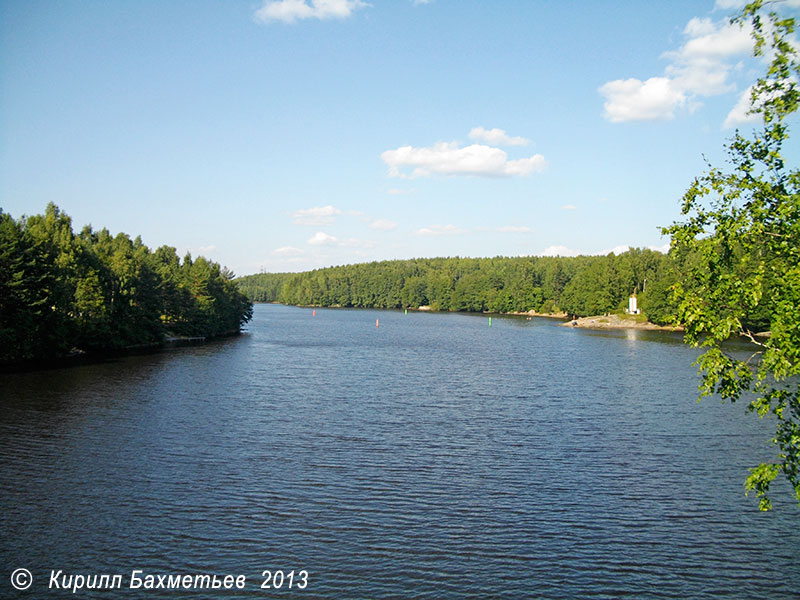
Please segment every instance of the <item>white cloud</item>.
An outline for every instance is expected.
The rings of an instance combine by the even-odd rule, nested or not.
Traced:
[[[693,17],[686,25],[683,33],[691,38],[710,35],[716,31],[716,27],[710,18],[705,18]]]
[[[551,256],[572,257],[581,255],[588,256],[606,256],[610,254],[618,255],[623,254],[631,250],[631,246],[623,244],[609,249],[602,250],[598,252],[584,252],[580,250],[572,249],[562,245],[556,245],[547,247],[541,254],[541,256]],[[669,251],[670,245],[671,244],[667,243],[661,246],[647,246],[651,250],[665,253]]]
[[[331,205],[326,206],[309,208],[296,211],[290,215],[293,219],[293,223],[298,225],[313,226],[317,227],[331,224],[334,220],[335,216],[342,212]]]
[[[496,128],[487,130],[480,126],[472,129],[469,134],[470,139],[485,142],[492,145],[499,146],[524,146],[530,143],[528,139],[521,137],[509,137],[504,130]]]
[[[683,33],[690,39],[676,52],[667,52],[663,56],[680,61],[688,61],[702,59],[721,60],[737,54],[747,54],[752,51],[753,41],[751,37],[751,27],[732,24],[727,21],[715,23],[709,18],[699,18],[695,17],[688,22]]]
[[[457,235],[467,233],[468,230],[454,226],[454,225],[449,224],[447,225],[434,225],[416,230],[413,234],[420,236]]]
[[[506,152],[501,149],[479,144],[462,147],[456,142],[440,142],[431,147],[419,147],[405,146],[382,153],[381,158],[389,167],[389,175],[393,177],[409,176],[402,172],[403,166],[411,169],[410,177],[429,176],[433,174],[450,175],[468,175],[506,177],[518,175],[527,175],[534,171],[542,171],[546,166],[546,161],[542,155],[536,154],[530,157],[516,160],[509,160]]]
[[[285,246],[274,249],[271,254],[276,256],[280,256],[289,257],[298,255],[303,254],[303,250],[295,247],[289,246]]]
[[[546,249],[542,251],[541,256],[548,256],[552,257],[557,256],[567,257],[578,256],[581,252],[574,250],[562,245],[548,246]]]
[[[281,21],[287,23],[292,23],[298,20],[309,19],[316,19],[345,18],[350,16],[355,9],[369,6],[360,0],[310,0],[310,4],[305,0],[265,0],[263,6],[256,11],[254,16],[257,21],[264,23],[275,21]]]
[[[209,245],[205,246],[202,246],[196,249],[201,254],[213,253],[213,252],[217,250],[215,245]]]
[[[613,248],[604,250],[597,254],[603,256],[610,254],[620,255],[630,250],[631,249],[629,245],[618,245]]]
[[[692,18],[684,28],[685,42],[678,50],[663,53],[661,57],[669,60],[663,76],[652,77],[644,81],[634,78],[609,81],[599,88],[600,94],[605,97],[605,118],[612,122],[673,119],[678,108],[685,108],[692,111],[701,106],[697,98],[715,96],[732,91],[735,87],[729,78],[736,58],[750,55],[753,45],[750,26],[741,26],[725,20],[715,22],[708,18]]]
[[[397,223],[387,219],[378,219],[372,222],[367,226],[371,229],[383,231],[388,231],[393,230],[397,227]]]
[[[336,245],[338,242],[337,238],[323,232],[317,232],[316,234],[307,240],[308,244],[317,246],[328,245]]]
[[[314,246],[330,246],[350,248],[371,248],[375,246],[374,242],[367,240],[360,240],[356,238],[339,239],[339,238],[323,232],[318,232],[306,241],[308,244]]]
[[[762,118],[758,113],[749,113],[751,106],[751,100],[752,86],[741,93],[739,99],[727,116],[723,124],[723,128],[731,128],[743,124],[757,122]]]
[[[645,120],[670,119],[674,117],[674,110],[686,102],[686,95],[675,87],[673,81],[664,77],[654,77],[643,82],[638,79],[617,80],[608,82],[599,88],[600,93],[607,98],[604,106],[606,118],[612,122],[619,122]]]
[[[744,27],[726,22],[716,23],[707,18],[693,18],[687,25],[683,33],[690,39],[677,51],[664,53],[664,57],[672,61],[665,71],[673,80],[675,87],[688,93],[707,97],[722,94],[733,90],[735,86],[727,79],[733,65],[727,60],[732,57],[749,55],[752,50],[751,26]]]
[[[495,232],[506,233],[527,233],[532,232],[532,228],[525,226],[503,226],[495,228]]]
[[[576,206],[571,204],[568,204],[561,207],[562,210],[572,211],[573,210],[577,210],[577,208]]]
[[[773,99],[779,96],[779,92],[775,90],[763,93],[757,98],[755,106],[752,103],[752,92],[754,86],[750,86],[740,94],[738,101],[728,114],[723,124],[723,128],[729,128],[748,123],[758,123],[763,121],[763,113],[759,112],[751,112],[751,109],[756,110],[762,110],[765,102],[769,99]],[[785,89],[789,89],[788,84]]]

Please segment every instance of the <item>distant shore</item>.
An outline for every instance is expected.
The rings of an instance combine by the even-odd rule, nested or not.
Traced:
[[[681,332],[685,329],[681,326],[658,325],[648,321],[643,315],[626,315],[614,314],[580,317],[571,320],[566,312],[550,313],[543,313],[531,310],[522,312],[492,313],[484,310],[484,314],[489,314],[530,317],[557,319],[563,321],[560,326],[571,327],[579,327],[589,329],[631,329],[661,331],[672,331]],[[424,312],[451,312],[449,311],[437,311],[427,305],[422,305],[418,307],[409,307],[404,310]],[[314,305],[294,305],[304,308],[343,308],[337,305],[330,306]],[[264,302],[275,304],[283,304],[279,302]]]
[[[569,315],[563,312],[555,313],[542,313],[532,310],[525,312],[517,312],[501,313],[506,314],[520,316],[524,316],[539,317],[559,319],[563,320],[568,319]]]

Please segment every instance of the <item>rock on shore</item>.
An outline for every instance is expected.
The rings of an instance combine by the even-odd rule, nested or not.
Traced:
[[[634,329],[651,330],[674,331],[683,331],[683,328],[679,326],[668,326],[657,325],[648,321],[641,316],[637,315],[628,315],[611,314],[595,316],[583,317],[568,321],[563,326],[590,328],[595,329]]]

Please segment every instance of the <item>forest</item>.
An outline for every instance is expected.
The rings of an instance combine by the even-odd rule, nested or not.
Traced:
[[[163,246],[152,252],[139,237],[132,240],[124,232],[113,236],[107,229],[95,231],[88,225],[77,234],[73,232],[71,219],[51,202],[43,214],[16,219],[0,210],[0,363],[16,363],[34,360],[46,360],[75,354],[160,346],[170,337],[212,337],[235,333],[252,317],[252,304],[235,283],[233,273],[202,257],[194,259],[188,254],[181,260],[173,247]]]
[[[671,287],[676,279],[676,261],[674,256],[647,249],[632,249],[619,255],[563,257],[436,258],[386,261],[333,267],[300,273],[265,273],[247,276],[235,280],[251,301],[323,306],[401,308],[428,306],[433,310],[508,313],[518,312],[559,313],[582,316],[618,311],[627,306],[629,296],[636,292],[639,306],[651,321],[660,324],[671,324],[677,311],[671,297]]]

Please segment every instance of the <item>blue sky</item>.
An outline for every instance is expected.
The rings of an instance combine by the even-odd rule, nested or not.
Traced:
[[[736,0],[681,1],[391,0],[172,1],[42,2],[0,2],[0,207],[14,216],[39,213],[52,200],[72,217],[75,230],[86,224],[139,236],[152,248],[165,244],[219,261],[241,275],[263,271],[297,271],[338,264],[410,257],[601,253],[626,246],[664,247],[658,228],[679,218],[680,196],[709,161],[722,164],[724,142],[736,128],[753,129],[739,100],[764,67],[751,57],[748,34],[725,25]]]

